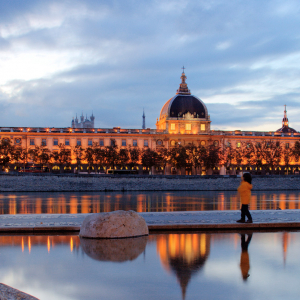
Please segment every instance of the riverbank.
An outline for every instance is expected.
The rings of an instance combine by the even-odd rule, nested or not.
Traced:
[[[205,211],[183,212],[161,212],[139,213],[146,221],[150,232],[175,231],[182,230],[221,231],[229,231],[249,230],[253,231],[270,230],[300,230],[300,210],[275,210],[251,211],[254,223],[236,223],[236,220],[240,218],[240,211],[236,210],[234,211]],[[50,234],[65,234],[78,233],[83,221],[89,214],[29,214],[27,215],[1,215],[0,220],[0,234]]]
[[[64,174],[35,174],[18,173],[14,174],[0,174],[0,192],[82,192],[127,191],[235,191],[240,183],[240,177],[236,176],[169,176],[117,175],[86,175]],[[253,176],[253,190],[260,191],[291,190],[300,190],[300,175],[290,175],[284,176],[274,175],[272,176]]]

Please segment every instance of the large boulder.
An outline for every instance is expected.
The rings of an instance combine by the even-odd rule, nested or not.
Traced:
[[[80,238],[81,247],[86,254],[93,259],[103,261],[122,262],[136,259],[145,249],[148,240],[148,236],[143,236],[139,237],[118,239],[96,239]]]
[[[87,238],[118,238],[135,237],[148,235],[149,233],[148,227],[145,220],[140,215],[133,211],[113,211],[115,212],[103,213],[98,213],[90,215],[84,219],[83,223],[80,230],[79,236]]]

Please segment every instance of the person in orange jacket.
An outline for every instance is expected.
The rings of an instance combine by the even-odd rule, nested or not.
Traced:
[[[244,173],[242,177],[242,181],[240,185],[237,189],[240,195],[242,207],[241,208],[241,219],[240,219],[235,222],[242,223],[252,223],[252,217],[249,211],[249,205],[251,196],[252,182],[252,177],[250,173]],[[245,219],[246,215],[248,219],[246,222]]]

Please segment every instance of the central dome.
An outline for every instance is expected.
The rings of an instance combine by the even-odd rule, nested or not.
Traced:
[[[181,77],[182,81],[178,90],[175,96],[168,100],[164,105],[161,111],[160,116],[160,120],[164,118],[174,118],[178,119],[185,118],[188,113],[191,118],[197,118],[206,119],[208,116],[207,109],[204,103],[199,99],[191,94],[187,87],[187,85],[185,81],[186,79],[185,73],[183,72]]]

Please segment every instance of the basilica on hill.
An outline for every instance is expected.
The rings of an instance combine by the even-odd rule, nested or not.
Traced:
[[[15,144],[27,149],[42,145],[46,146],[51,152],[59,151],[59,144],[63,144],[68,148],[72,149],[76,146],[80,146],[84,149],[96,143],[102,147],[116,145],[119,149],[130,146],[142,149],[148,148],[156,150],[162,147],[169,149],[178,145],[184,146],[191,144],[198,146],[207,146],[210,144],[224,148],[228,145],[239,148],[243,142],[251,141],[259,143],[266,140],[270,141],[279,142],[287,148],[292,147],[296,141],[299,141],[300,133],[289,126],[286,108],[285,109],[281,127],[276,130],[267,132],[257,131],[248,131],[234,130],[228,131],[211,129],[211,119],[205,103],[191,93],[186,82],[186,76],[183,68],[179,87],[174,96],[167,100],[163,105],[156,123],[156,129],[145,128],[145,116],[143,113],[143,126],[139,129],[124,129],[119,127],[107,128],[94,128],[94,122],[95,118],[93,113],[89,119],[82,114],[79,121],[77,117],[72,120],[70,127],[62,128],[50,127],[52,128],[33,127],[0,127],[0,138],[8,138]],[[215,174],[226,175],[225,166],[220,165],[214,171]],[[164,174],[171,174],[171,166],[167,166]],[[72,170],[75,168],[76,160],[72,157]],[[232,174],[236,174],[238,170],[242,171],[241,167],[232,170]],[[298,167],[294,161],[295,166],[295,170],[299,171]],[[195,169],[192,174],[198,174]],[[86,171],[86,165],[83,170]],[[203,172],[200,174],[207,174]]]

